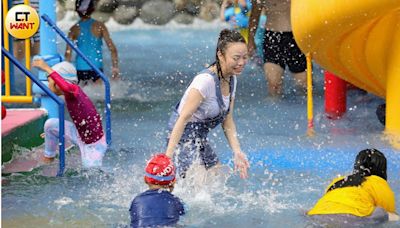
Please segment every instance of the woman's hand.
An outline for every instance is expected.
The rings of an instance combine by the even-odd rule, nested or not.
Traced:
[[[243,179],[248,177],[248,172],[247,174],[248,169],[250,166],[248,161],[247,158],[246,154],[240,151],[241,152],[236,152],[234,155],[234,160],[235,172],[238,171],[239,171],[241,179],[242,177]]]

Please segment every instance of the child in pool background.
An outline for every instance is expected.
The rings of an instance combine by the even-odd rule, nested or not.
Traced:
[[[44,60],[35,57],[33,61],[32,66],[36,67],[44,71],[48,74],[49,88],[58,96],[64,95],[66,105],[71,117],[73,123],[69,121],[65,121],[65,139],[79,146],[81,154],[82,162],[83,166],[87,168],[92,167],[97,167],[102,165],[102,160],[107,149],[107,145],[102,126],[101,118],[94,105],[89,98],[81,89],[77,84],[76,68],[70,62],[62,62],[57,64],[50,68]],[[58,146],[59,118],[50,118],[45,122],[44,131],[45,143],[44,160],[50,162],[54,159]]]
[[[221,3],[220,19],[223,21],[229,22],[232,26],[234,29],[238,30],[245,39],[247,44],[248,38],[248,30],[249,18],[249,14],[251,10],[251,1],[249,0],[223,0],[222,5]]]
[[[179,220],[179,217],[185,214],[184,207],[180,199],[171,194],[173,190],[175,182],[175,167],[171,159],[164,154],[158,154],[153,156],[147,164],[145,171],[144,181],[149,186],[148,190],[136,196],[132,202],[129,210],[131,218],[131,227],[154,227],[175,226]]]
[[[334,179],[327,189],[325,194],[308,213],[310,215],[320,221],[344,225],[340,223],[345,223],[350,226],[359,225],[373,224],[390,220],[398,220],[398,216],[395,211],[395,196],[387,181],[387,162],[384,154],[376,149],[366,149],[359,152],[355,160],[353,174],[345,177],[341,177]]]
[[[115,79],[119,78],[118,54],[116,48],[104,23],[92,19],[91,16],[95,9],[95,2],[92,0],[76,0],[76,11],[80,18],[79,22],[70,29],[68,36],[72,41],[76,42],[77,46],[92,62],[98,68],[103,71],[102,41],[104,39],[111,53],[112,67],[112,78]],[[90,80],[97,82],[100,76],[78,55],[76,57],[76,65],[78,78],[79,82],[86,82]],[[65,56],[66,61],[71,62],[72,56],[72,51],[71,47],[67,45]]]
[[[250,0],[224,0],[221,5],[220,18],[223,21],[229,22],[234,29],[238,30],[245,39],[247,44],[248,40],[248,33],[249,17],[252,5]],[[265,10],[262,10],[259,21],[259,23],[254,39],[257,51],[257,57],[260,59],[256,59],[257,62],[262,63],[263,57],[263,48],[265,29],[264,27],[267,19],[265,14]]]

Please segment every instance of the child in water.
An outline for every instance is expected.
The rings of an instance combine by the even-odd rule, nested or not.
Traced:
[[[366,149],[359,152],[356,158],[354,166],[353,174],[346,177],[341,177],[334,179],[327,189],[325,194],[307,214],[321,222],[331,224],[343,226],[369,225],[389,221],[397,221],[399,218],[395,211],[395,196],[387,181],[387,162],[384,154],[376,149]]]
[[[231,24],[234,29],[238,30],[245,39],[247,43],[248,37],[248,30],[249,18],[249,14],[251,10],[251,1],[249,0],[223,0],[222,5],[221,3],[220,19],[223,21],[229,22]]]
[[[90,99],[81,89],[77,84],[78,80],[75,67],[70,63],[66,61],[56,64],[51,68],[44,60],[39,57],[35,57],[33,61],[32,66],[44,71],[48,74],[49,89],[59,96],[64,95],[66,106],[73,123],[69,121],[65,121],[65,139],[79,146],[83,165],[86,168],[101,166],[104,155],[107,149],[107,145],[102,126],[101,117]],[[44,131],[45,143],[44,160],[50,162],[54,160],[59,141],[58,135],[59,129],[59,118],[50,118],[45,122]]]
[[[180,199],[170,193],[173,191],[175,180],[175,167],[171,159],[164,154],[158,154],[153,156],[147,164],[145,170],[144,181],[149,186],[148,190],[136,196],[132,202],[129,210],[131,218],[131,227],[155,227],[174,226],[178,223],[180,216],[184,215],[185,213],[184,207]]]
[[[77,46],[92,62],[98,68],[103,72],[103,56],[102,51],[103,39],[111,53],[112,67],[112,78],[115,79],[119,78],[119,67],[117,50],[104,23],[94,20],[91,16],[95,9],[96,0],[76,0],[76,11],[81,19],[70,29],[68,38],[75,42]],[[99,82],[102,80],[97,80],[101,77],[78,55],[76,57],[76,64],[78,79],[79,83],[87,84],[88,81]],[[72,48],[67,45],[65,56],[66,61],[71,62],[72,58]]]

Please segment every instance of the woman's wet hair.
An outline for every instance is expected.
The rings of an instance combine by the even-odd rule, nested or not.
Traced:
[[[88,17],[94,12],[95,8],[95,0],[76,0],[75,5],[75,9],[76,11],[80,17]]]
[[[353,174],[348,176],[345,178],[333,184],[327,191],[327,192],[337,188],[356,186],[360,185],[365,181],[365,177],[375,175],[387,180],[387,162],[386,158],[383,153],[376,149],[366,149],[359,152],[355,160]]]
[[[219,59],[218,54],[219,50],[222,54],[225,54],[225,52],[228,46],[228,44],[233,43],[240,42],[246,44],[246,42],[244,38],[238,31],[234,30],[226,29],[224,29],[220,32],[217,44],[216,53],[216,60],[212,65],[216,64],[217,69],[217,73],[219,78],[223,77]]]

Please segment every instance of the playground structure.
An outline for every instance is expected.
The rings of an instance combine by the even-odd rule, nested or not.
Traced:
[[[386,127],[385,131],[391,144],[396,148],[400,148],[400,94],[398,90],[400,83],[400,0],[357,0],[353,1],[337,0],[327,0],[322,2],[318,0],[292,0],[291,13],[291,21],[296,41],[304,53],[308,53],[319,65],[348,82],[373,94],[386,99]]]
[[[35,78],[30,71],[31,60],[30,49],[30,39],[25,39],[25,67],[9,52],[12,46],[12,40],[3,24],[3,32],[2,57],[5,75],[5,94],[1,96],[2,102],[19,103],[31,103],[35,102],[40,103],[42,108],[46,110],[49,118],[59,118],[59,127],[60,125],[59,138],[60,141],[59,146],[59,169],[57,175],[62,176],[64,171],[65,165],[64,120],[64,102],[47,88],[47,77],[45,72],[39,71],[39,78]],[[64,59],[57,53],[57,34],[79,55],[94,69],[103,81],[105,88],[105,103],[106,125],[106,141],[109,146],[111,143],[111,112],[110,83],[103,73],[96,67],[89,60],[67,37],[55,24],[56,14],[55,7],[55,0],[50,0],[44,4],[39,4],[39,11],[41,15],[40,37],[40,54],[51,67]],[[11,94],[12,81],[14,76],[10,61],[26,75],[26,95],[20,96],[16,96]],[[8,11],[11,1],[7,0],[2,0],[3,23]],[[34,99],[32,92],[40,95],[40,99]],[[29,6],[29,1],[25,0],[24,4]],[[32,86],[31,79],[36,83]],[[10,155],[5,156],[10,158]]]
[[[371,0],[351,2],[328,0],[322,4],[315,0],[302,1],[292,0],[292,22],[294,34],[301,49],[322,66],[345,80],[378,96],[386,98],[387,104],[387,111],[386,132],[394,136],[393,145],[400,148],[398,140],[400,133],[400,95],[396,90],[396,85],[400,85],[400,12],[400,1],[390,0],[375,1]],[[53,1],[49,1],[45,4],[40,4],[41,24],[40,32],[41,40],[45,45],[41,45],[41,55],[54,56],[53,60],[61,61],[56,52],[56,46],[57,32],[76,52],[81,54],[57,27],[53,22],[56,18]],[[7,76],[6,78],[5,95],[1,97],[3,102],[32,103],[34,99],[31,90],[31,82],[27,79],[26,88],[26,96],[12,96],[10,90],[10,80],[11,70],[8,58],[4,58],[4,65]],[[99,70],[94,68],[100,74],[106,88],[107,136],[107,143],[111,142],[109,87],[109,82]],[[58,117],[57,106],[49,96],[42,96],[40,102],[48,111],[50,117]],[[7,32],[3,29],[4,43],[4,48],[9,51],[11,39],[7,36]],[[30,67],[29,48],[26,48],[26,59],[25,66],[28,71]],[[7,14],[8,6],[11,1],[3,0],[3,16]],[[39,86],[33,86],[34,93],[45,95]],[[40,83],[46,83],[46,76],[41,72],[39,76]],[[29,47],[29,39],[26,39],[26,47]],[[60,164],[60,171],[64,166]],[[29,5],[29,0],[24,2]]]

